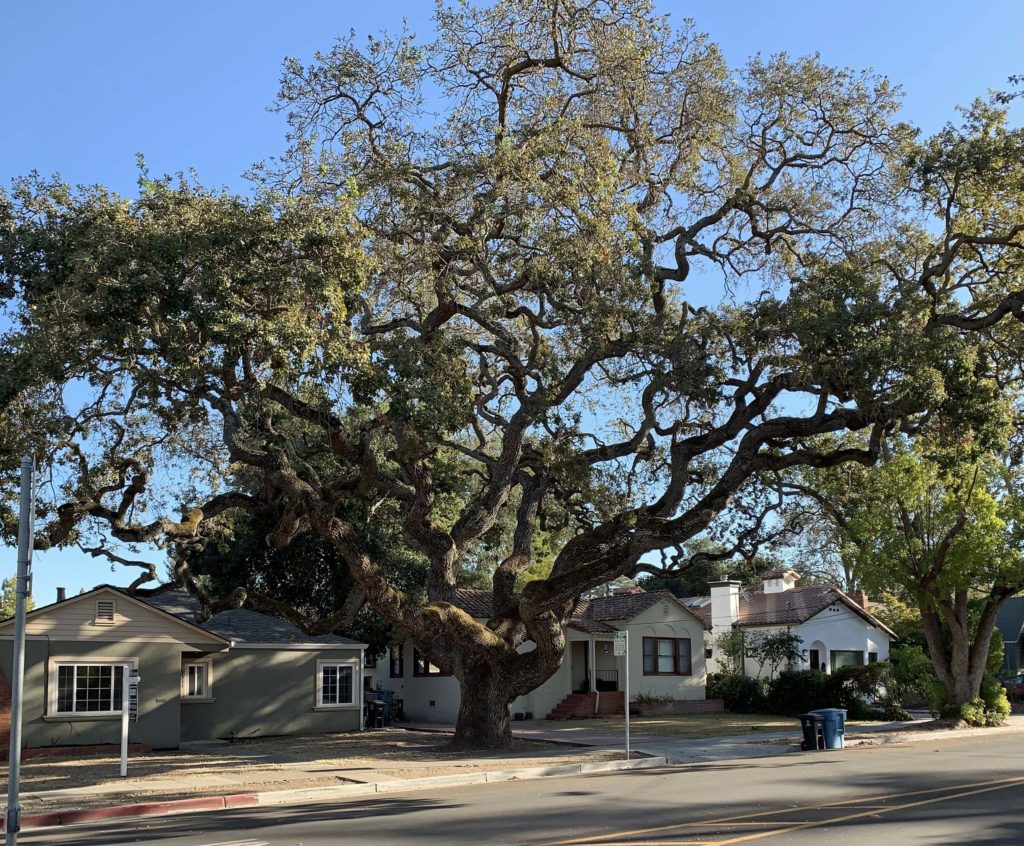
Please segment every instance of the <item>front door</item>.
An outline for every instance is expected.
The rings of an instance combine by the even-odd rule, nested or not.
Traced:
[[[820,670],[821,666],[819,650],[815,649],[811,649],[809,652],[809,661],[810,669],[815,670]]]
[[[571,641],[571,671],[572,693],[584,693],[589,691],[589,650],[587,641]]]

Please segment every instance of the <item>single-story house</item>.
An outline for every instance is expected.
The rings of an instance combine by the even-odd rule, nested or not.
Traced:
[[[680,701],[704,700],[706,679],[704,643],[705,623],[668,591],[648,592],[635,588],[608,596],[580,599],[565,630],[567,645],[562,665],[545,683],[511,704],[512,713],[531,714],[536,718],[582,715],[621,713],[624,705],[626,666],[629,662],[629,684],[631,701],[641,693],[667,697]],[[379,661],[373,675],[374,686],[393,691],[402,700],[405,716],[414,721],[453,723],[457,716],[461,696],[457,680],[429,661],[408,639],[392,649],[387,661]],[[485,621],[493,615],[491,592],[483,590],[459,589],[455,602],[477,620]],[[615,632],[628,632],[628,655],[614,656]],[[527,651],[534,647],[528,642],[520,650]]]
[[[996,618],[996,626],[1004,641],[1004,671],[1006,676],[1014,676],[1024,668],[1024,596],[1018,596],[1009,598],[1003,605]]]
[[[851,596],[835,587],[821,586],[795,587],[800,575],[792,570],[765,573],[762,591],[741,591],[742,582],[725,580],[710,583],[710,596],[684,599],[682,603],[708,624],[710,632],[710,662],[715,671],[725,666],[717,642],[720,635],[734,629],[750,635],[782,630],[790,631],[801,639],[801,662],[793,669],[818,669],[828,673],[845,666],[888,660],[890,643],[898,639],[896,634],[869,611],[870,603],[863,591]],[[745,675],[758,676],[764,669],[752,658],[745,655],[743,669]]]
[[[110,585],[37,608],[27,614],[23,733],[25,747],[119,743],[124,665],[139,669],[139,720],[130,726],[130,740],[154,748],[176,748],[185,741],[355,730],[362,725],[364,644],[336,635],[309,636],[290,623],[243,608],[222,611],[200,625],[194,622],[198,601],[187,593],[174,591],[138,598]],[[0,622],[0,638],[8,644],[0,650],[0,674],[11,679],[13,619]]]

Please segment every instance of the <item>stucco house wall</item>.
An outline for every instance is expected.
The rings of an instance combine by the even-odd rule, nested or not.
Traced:
[[[681,608],[677,603],[667,601],[657,603],[627,622],[616,626],[629,631],[630,695],[633,700],[640,693],[671,697],[677,700],[705,699],[706,669],[704,646],[704,627],[702,622]],[[691,676],[664,675],[643,675],[643,640],[645,638],[670,638],[689,639],[691,650]],[[624,659],[619,658],[620,683],[624,676]]]
[[[358,667],[360,656],[359,649],[336,650],[270,649],[237,647],[230,652],[212,656],[210,699],[199,701],[181,700],[181,733],[183,741],[359,730],[361,724],[362,692],[358,684],[355,693],[355,704],[317,708],[317,683],[318,661],[334,661]]]
[[[876,653],[878,662],[889,659],[890,638],[887,633],[873,626],[868,625],[866,621],[841,603],[835,603],[799,625],[784,626],[744,627],[743,632],[754,634],[788,629],[802,639],[803,657],[798,669],[818,669],[810,666],[810,651],[818,649],[820,662],[825,664],[827,672],[831,672],[831,652],[836,651],[858,651],[864,653],[863,659],[866,664],[870,653]],[[759,663],[747,657],[744,663],[744,670],[747,675],[755,677],[760,673],[767,678],[767,668],[762,669]]]

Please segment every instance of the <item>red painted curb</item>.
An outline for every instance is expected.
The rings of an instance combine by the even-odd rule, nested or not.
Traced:
[[[22,817],[22,829],[76,824],[106,819],[141,816],[154,816],[195,811],[221,810],[234,808],[251,807],[259,804],[258,794],[252,793],[199,797],[186,799],[115,806],[101,808],[31,814]]]

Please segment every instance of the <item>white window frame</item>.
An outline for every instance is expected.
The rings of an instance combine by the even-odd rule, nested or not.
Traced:
[[[213,679],[211,659],[186,660],[182,665],[181,682],[181,697],[183,701],[208,701],[212,699]],[[193,666],[203,666],[205,670],[205,680],[203,693],[191,696],[188,692],[188,676],[189,668]]]
[[[318,659],[316,663],[315,693],[315,710],[333,710],[356,709],[362,707],[360,702],[362,681],[361,664],[360,658]],[[348,668],[352,673],[351,701],[346,703],[323,703],[323,668],[327,666],[332,666]]]
[[[121,716],[123,704],[114,710],[104,711],[59,711],[59,667],[73,667],[108,666],[123,672],[124,666],[137,667],[138,658],[106,658],[90,659],[77,656],[75,657],[55,657],[50,659],[48,668],[49,690],[47,716],[64,720],[72,719],[117,717]],[[77,668],[76,670],[76,689],[77,687]],[[72,707],[74,709],[74,693]]]

